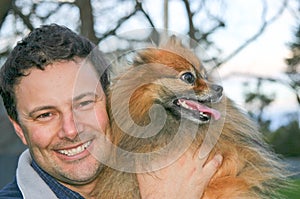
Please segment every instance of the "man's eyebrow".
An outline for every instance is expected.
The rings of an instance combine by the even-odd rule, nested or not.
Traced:
[[[54,109],[56,107],[54,106],[49,106],[51,105],[47,106],[48,105],[44,106],[36,107],[28,113],[28,114],[29,117],[33,117],[33,114],[36,112],[44,110]],[[84,93],[77,96],[73,98],[73,101],[77,101],[87,96],[98,97],[98,96],[96,93],[92,92],[86,92],[88,93]]]
[[[37,107],[30,111],[28,114],[29,117],[33,117],[33,115],[34,113],[39,111],[51,109],[56,108],[53,106],[39,106],[41,107]]]
[[[73,98],[73,101],[77,101],[87,96],[97,97],[98,95],[96,93],[92,92],[86,92],[88,93],[83,93]]]

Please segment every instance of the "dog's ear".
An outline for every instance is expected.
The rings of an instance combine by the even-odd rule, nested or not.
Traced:
[[[170,49],[170,50],[174,49],[185,48],[182,43],[181,39],[177,37],[174,35],[173,35],[169,37],[168,38],[166,41],[162,41],[159,46],[161,48],[166,49]]]
[[[161,43],[159,47],[160,48],[174,53],[186,59],[192,64],[196,67],[200,67],[201,66],[201,62],[192,49],[191,49],[182,42],[182,39],[174,35],[171,35],[166,41]]]
[[[160,46],[151,46],[147,48],[143,49],[139,51],[136,51],[134,59],[133,66],[135,66],[147,63],[156,63],[157,59],[161,59],[162,53],[162,52],[167,51],[171,52],[180,56],[185,57],[185,56],[189,50],[182,44],[182,40],[178,37],[174,35],[173,35],[164,40],[162,40],[159,45]]]

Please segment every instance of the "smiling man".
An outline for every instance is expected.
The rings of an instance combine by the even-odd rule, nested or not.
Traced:
[[[81,37],[65,27],[52,24],[34,30],[16,46],[7,59],[0,72],[0,93],[2,97],[8,114],[18,136],[28,148],[20,157],[15,180],[0,191],[0,198],[93,198],[92,194],[95,186],[99,180],[98,175],[101,171],[101,164],[94,155],[101,152],[105,135],[110,129],[108,116],[106,110],[106,103],[105,90],[108,85],[108,79],[105,71],[106,65],[101,53],[96,50],[96,56],[90,56],[94,51],[95,46],[85,38]],[[205,161],[183,156],[180,161],[172,166],[161,171],[161,178],[153,178],[153,176],[146,176],[139,178],[140,182],[142,197],[153,198],[174,198],[181,195],[187,198],[199,198],[202,194],[204,188],[217,169],[221,159],[216,158],[203,166]],[[173,188],[179,183],[171,179],[175,176],[181,183],[179,188]],[[177,175],[180,168],[184,169],[181,175]],[[194,189],[195,184],[203,189]],[[153,191],[160,188],[159,192]],[[151,189],[151,196],[148,195]]]
[[[18,173],[23,175],[17,175],[18,187],[22,192],[23,196],[39,197],[32,187],[28,188],[24,182],[28,182],[28,177],[22,166],[29,157],[33,159],[30,163],[32,167],[53,190],[59,190],[55,195],[60,198],[72,197],[80,198],[80,195],[72,191],[80,192],[86,198],[93,188],[92,184],[96,183],[97,175],[100,171],[101,163],[92,155],[101,143],[99,134],[104,134],[109,126],[106,105],[105,95],[101,86],[107,86],[107,75],[102,75],[100,84],[97,76],[89,70],[81,70],[81,67],[92,68],[91,64],[86,63],[85,60],[95,47],[87,40],[77,35],[66,28],[55,25],[50,25],[35,30],[27,37],[19,42],[8,58],[1,70],[1,92],[8,114],[17,134],[24,144],[28,146],[31,157],[27,151],[23,154],[18,166]],[[62,186],[54,187],[53,178],[70,189],[70,196],[59,193],[64,190]],[[97,63],[102,66],[104,72],[105,62],[98,57]],[[74,85],[79,85],[76,91],[74,89]],[[80,71],[82,78],[77,75]]]
[[[102,142],[99,139],[99,132],[104,133],[108,127],[108,119],[106,109],[105,94],[99,85],[95,91],[94,85],[97,85],[97,77],[81,79],[76,77],[82,63],[78,58],[72,61],[63,61],[47,66],[45,70],[33,69],[29,70],[27,78],[22,78],[19,84],[15,89],[16,93],[16,105],[18,112],[18,122],[12,120],[13,125],[18,135],[24,143],[29,146],[30,153],[33,154],[35,162],[49,174],[62,182],[73,183],[86,183],[94,179],[97,175],[100,162],[95,159],[92,154],[95,154],[96,146]],[[76,80],[79,86],[80,93],[75,93],[73,88]],[[100,117],[94,117],[95,112]],[[89,72],[87,75],[94,74]]]

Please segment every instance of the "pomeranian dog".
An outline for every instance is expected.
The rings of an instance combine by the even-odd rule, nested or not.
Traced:
[[[129,69],[115,78],[110,88],[108,96],[108,107],[111,126],[110,138],[115,147],[109,155],[110,162],[114,162],[115,169],[105,165],[100,175],[100,181],[96,189],[98,198],[136,199],[141,197],[137,180],[136,173],[156,170],[170,164],[184,152],[192,153],[197,156],[201,147],[209,153],[209,161],[216,153],[223,154],[223,163],[208,185],[202,198],[207,199],[232,199],[277,198],[277,188],[286,182],[283,168],[278,158],[271,151],[263,140],[254,123],[243,113],[223,94],[223,88],[212,81],[210,77],[206,72],[197,56],[189,49],[183,46],[181,40],[172,35],[164,46],[146,48],[138,51]]]

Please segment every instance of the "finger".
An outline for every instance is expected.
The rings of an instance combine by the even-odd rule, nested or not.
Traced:
[[[223,159],[223,156],[219,154],[217,155],[215,155],[214,158],[204,165],[203,169],[202,170],[202,171],[204,174],[203,178],[204,182],[208,183],[213,175],[214,175],[222,163]]]
[[[202,143],[200,148],[198,154],[199,159],[207,159],[207,158],[215,145],[208,141],[206,141]]]
[[[200,148],[196,154],[197,154],[196,157],[198,161],[200,166],[203,167],[205,163],[206,163],[209,156],[210,150],[208,148],[210,147],[208,147],[204,144],[202,144]]]

